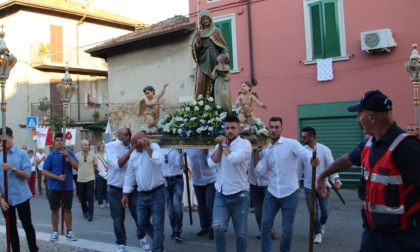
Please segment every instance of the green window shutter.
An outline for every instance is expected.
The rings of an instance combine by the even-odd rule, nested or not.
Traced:
[[[309,5],[310,11],[311,28],[312,34],[313,59],[320,59],[324,58],[323,32],[322,19],[322,15],[321,2],[317,2]]]
[[[220,29],[226,42],[228,47],[228,51],[230,56],[230,67],[232,70],[234,65],[233,62],[233,56],[232,58],[233,52],[233,42],[232,27],[231,20],[224,20],[222,21],[214,22],[215,26]]]
[[[324,21],[325,39],[325,58],[340,56],[341,54],[340,46],[339,31],[337,16],[336,0],[323,0]]]

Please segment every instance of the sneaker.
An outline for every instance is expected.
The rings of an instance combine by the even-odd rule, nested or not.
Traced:
[[[181,242],[182,241],[181,234],[183,232],[179,231],[174,233],[176,234],[175,235],[174,240],[178,242]]]
[[[59,235],[57,231],[54,231],[51,235],[49,240],[52,242],[58,241],[59,237]]]
[[[200,230],[196,235],[198,236],[202,236],[208,234],[209,232],[204,230]]]
[[[100,204],[99,207],[100,208],[102,209],[106,207],[102,204]]]
[[[68,231],[66,236],[67,240],[73,241],[77,241],[77,239],[72,231]]]
[[[175,238],[175,231],[173,231],[171,235],[169,237],[171,240]]]
[[[272,228],[270,232],[271,232],[271,236],[272,240],[275,240],[276,238],[276,231]]]
[[[320,233],[318,234],[316,234],[314,239],[314,243],[317,244],[321,244],[322,242],[322,234]]]
[[[140,240],[140,247],[145,251],[151,250],[150,249],[150,245],[146,236],[144,238]]]
[[[322,235],[326,234],[325,233],[325,225],[321,225],[321,230],[320,230]]]
[[[119,244],[117,247],[117,251],[115,252],[126,252],[126,246],[122,244]]]

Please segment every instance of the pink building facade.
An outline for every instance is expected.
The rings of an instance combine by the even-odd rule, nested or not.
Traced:
[[[420,33],[412,24],[418,14],[420,2],[407,0],[396,1],[388,0],[295,0],[291,1],[277,0],[200,0],[190,0],[190,22],[196,22],[197,12],[203,9],[210,10],[216,23],[231,43],[232,75],[231,85],[233,100],[235,102],[241,81],[253,81],[258,83],[253,89],[267,106],[267,111],[254,106],[255,114],[267,124],[270,117],[280,115],[283,119],[283,136],[299,139],[301,127],[310,125],[315,127],[319,133],[319,140],[331,146],[336,157],[350,150],[365,136],[356,122],[356,114],[347,112],[347,106],[359,100],[364,91],[378,89],[390,97],[394,105],[394,118],[401,127],[405,128],[407,124],[416,122],[413,101],[413,87],[408,74],[402,66],[410,59],[413,43],[420,42]],[[332,58],[332,80],[318,81],[318,60]],[[377,48],[365,52],[366,48]]]

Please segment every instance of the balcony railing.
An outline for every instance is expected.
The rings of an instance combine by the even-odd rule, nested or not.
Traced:
[[[106,61],[103,59],[92,57],[88,54],[83,51],[88,48],[79,48],[67,46],[57,46],[53,47],[48,43],[42,43],[38,44],[31,45],[31,66],[35,68],[41,69],[52,70],[61,70],[65,67],[68,66],[72,72],[91,73],[102,74],[106,74],[108,69]]]
[[[66,113],[67,117],[76,123],[84,123],[86,124],[95,122],[95,118],[93,116],[94,112],[97,111],[99,112],[99,116],[98,120],[104,120],[107,116],[109,112],[107,104],[101,104],[73,103],[69,103]],[[45,112],[38,109],[40,103],[31,103],[31,116],[37,116],[39,121],[40,122],[44,123],[44,115],[48,116],[52,113],[57,113],[63,115],[63,104],[51,104],[51,110]]]

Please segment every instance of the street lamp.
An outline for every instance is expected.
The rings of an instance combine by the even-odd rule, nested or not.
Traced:
[[[66,67],[66,71],[62,80],[56,87],[61,96],[61,100],[63,103],[63,114],[62,118],[63,136],[63,148],[65,148],[66,132],[67,117],[66,112],[67,112],[68,104],[70,101],[72,96],[77,90],[77,85],[72,83],[72,80],[69,73],[68,68],[69,67]],[[62,210],[61,223],[61,233],[63,236],[64,232],[64,186],[65,182],[63,180],[62,185],[61,206]],[[65,175],[65,157],[63,154],[62,159],[62,175]]]
[[[5,96],[5,86],[6,82],[9,77],[9,73],[16,63],[17,59],[13,54],[11,54],[7,47],[5,42],[3,39],[5,35],[4,31],[0,31],[0,75],[1,97],[2,124],[2,135],[3,157],[3,163],[7,163],[6,133],[6,116],[7,104]],[[7,247],[7,251],[10,252],[10,239],[9,220],[8,216],[9,211],[5,212],[6,225]],[[4,170],[4,185],[3,196],[6,202],[8,202],[8,183],[7,172],[8,171]],[[0,27],[3,28],[3,25]]]
[[[418,107],[419,103],[418,90],[418,84],[420,80],[420,65],[419,61],[420,57],[417,48],[417,44],[413,44],[412,47],[413,49],[410,57],[410,61],[406,62],[404,66],[405,70],[409,73],[414,89],[414,97],[415,115],[416,125],[418,128],[419,124],[419,118]]]

